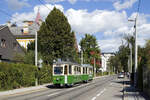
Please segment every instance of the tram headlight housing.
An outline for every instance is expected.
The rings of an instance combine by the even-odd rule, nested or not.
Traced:
[[[60,80],[58,79],[60,78],[56,78],[56,81]]]

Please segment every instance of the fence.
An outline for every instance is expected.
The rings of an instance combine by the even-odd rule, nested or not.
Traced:
[[[150,96],[150,68],[146,67],[144,67],[143,70],[143,91]]]

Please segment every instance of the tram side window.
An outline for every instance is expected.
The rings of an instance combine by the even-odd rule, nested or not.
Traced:
[[[86,75],[87,73],[87,66],[86,68]]]
[[[68,72],[67,67],[67,65],[65,65],[64,70],[64,74],[67,75],[68,74],[67,70]]]
[[[63,74],[63,67],[54,67],[54,74]]]
[[[79,67],[79,74],[81,74],[81,67]]]
[[[83,74],[85,74],[85,68],[83,66]]]
[[[72,67],[73,66],[69,65],[69,74],[72,74]]]
[[[76,74],[76,66],[74,66],[74,74]]]

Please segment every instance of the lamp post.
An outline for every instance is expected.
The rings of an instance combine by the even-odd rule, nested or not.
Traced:
[[[130,44],[130,74],[132,71],[132,44]]]
[[[83,63],[83,50],[81,48],[81,66]]]
[[[137,77],[137,49],[138,51],[137,46],[137,35],[136,31],[137,21],[137,17],[133,20],[129,20],[127,21],[131,21],[135,23],[134,25],[135,31],[135,62],[134,75],[134,87],[136,87],[137,81],[136,83]]]
[[[95,68],[96,68],[95,65],[95,56],[94,58],[94,69],[93,67],[94,71],[93,70],[94,74],[94,77],[96,77]]]
[[[37,32],[35,32],[35,66],[38,67],[37,64],[37,58],[38,60],[37,55]],[[36,75],[35,85],[37,86],[38,84],[38,79]]]

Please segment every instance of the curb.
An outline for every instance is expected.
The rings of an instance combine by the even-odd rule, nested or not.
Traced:
[[[97,79],[107,77],[110,75],[106,75],[102,76],[95,77],[92,79]]]
[[[23,88],[16,89],[12,90],[4,91],[0,92],[0,96],[5,96],[9,95],[18,94],[31,91],[31,92],[35,92],[42,89],[46,89],[46,87],[47,85],[51,85],[52,84],[45,84],[43,85],[35,86]]]

